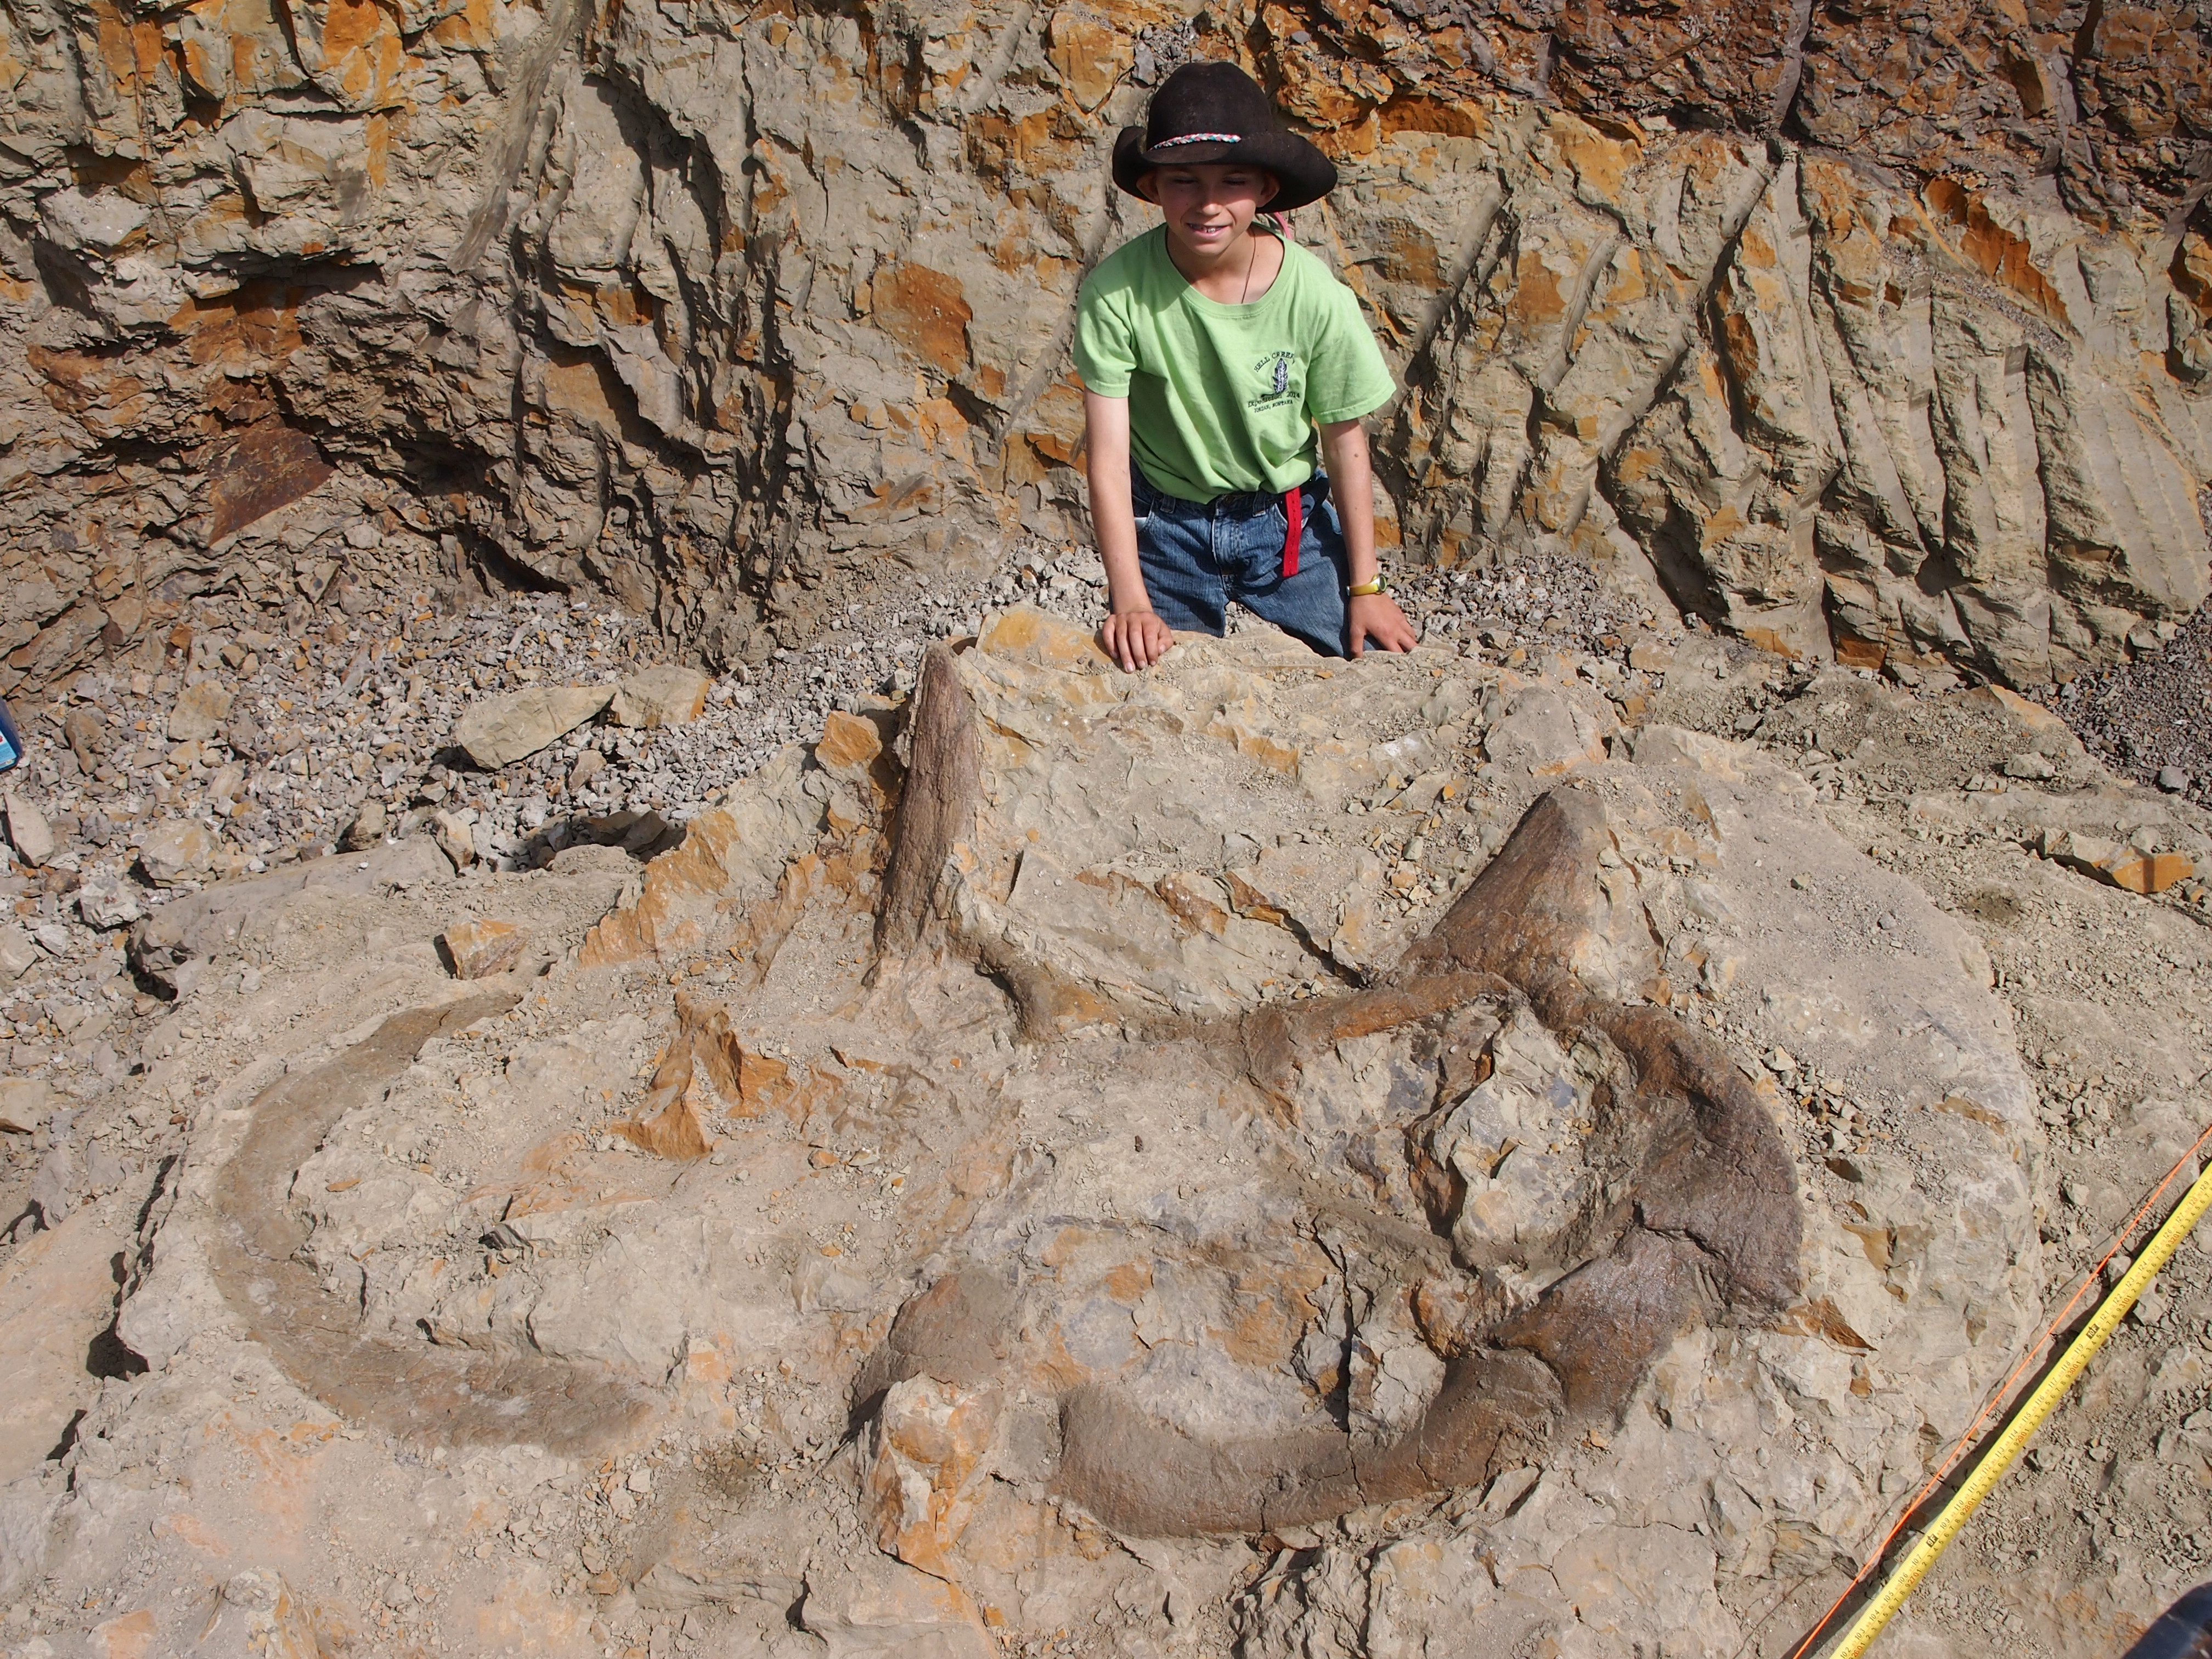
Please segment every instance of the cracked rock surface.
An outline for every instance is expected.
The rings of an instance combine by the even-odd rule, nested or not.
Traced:
[[[1019,608],[927,658],[913,698],[864,700],[741,782],[641,871],[617,848],[571,847],[540,871],[426,870],[402,886],[295,891],[262,913],[280,951],[253,990],[210,979],[190,994],[200,1091],[129,1080],[120,1098],[177,1103],[170,1152],[27,1235],[5,1267],[15,1321],[66,1305],[107,1358],[86,1392],[57,1352],[9,1347],[55,1420],[3,1472],[11,1639],[187,1641],[214,1616],[364,1645],[875,1650],[1162,1651],[1187,1638],[1251,1652],[1414,1651],[1443,1640],[1722,1649],[1804,1613],[2031,1333],[2047,1287],[2037,1211],[2055,1133],[1979,937],[1827,816],[1874,806],[1790,766],[1782,719],[1849,696],[1875,731],[1915,700],[1848,672],[1786,682],[1761,742],[1697,731],[1701,707],[1772,660],[1691,640],[1656,689],[1689,724],[1628,722],[1583,656],[1540,648],[1511,668],[1449,648],[1333,664],[1265,632],[1183,643],[1156,672],[1121,676],[1078,626]],[[432,946],[471,916],[530,936],[514,969],[458,981]],[[61,1164],[103,1152],[52,1123],[40,1133]]]

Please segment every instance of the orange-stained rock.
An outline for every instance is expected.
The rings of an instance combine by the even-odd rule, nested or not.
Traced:
[[[530,934],[510,922],[483,917],[459,924],[445,931],[439,941],[456,977],[462,979],[477,979],[507,971],[519,963],[529,943]]]
[[[921,1569],[950,1578],[956,1576],[949,1556],[974,1508],[975,1479],[989,1453],[997,1423],[999,1403],[995,1391],[970,1391],[922,1376],[896,1383],[886,1392],[871,1436],[872,1458],[864,1480],[872,1536],[878,1547]]]

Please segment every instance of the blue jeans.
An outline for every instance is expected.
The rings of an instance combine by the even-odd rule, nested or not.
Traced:
[[[1233,599],[1326,656],[1346,657],[1348,557],[1337,512],[1328,499],[1328,479],[1319,471],[1302,489],[1304,524],[1297,574],[1284,579],[1281,558],[1288,526],[1281,495],[1264,494],[1231,494],[1199,503],[1158,492],[1133,465],[1132,483],[1141,573],[1153,611],[1171,629],[1221,635],[1225,629],[1227,604]]]

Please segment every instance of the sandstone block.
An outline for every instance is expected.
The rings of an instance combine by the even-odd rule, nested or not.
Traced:
[[[615,694],[610,687],[532,687],[483,700],[465,711],[454,727],[453,740],[478,767],[494,770],[534,753],[605,710]]]
[[[44,816],[35,805],[18,793],[11,792],[5,797],[5,814],[9,840],[21,862],[33,867],[42,864],[52,857],[57,847],[53,833]]]
[[[439,941],[457,978],[473,980],[507,971],[520,960],[531,938],[526,932],[511,922],[485,917],[459,924],[445,931]]]
[[[18,1078],[0,1078],[0,1132],[29,1134],[35,1132],[52,1115],[55,1103],[50,1087],[44,1081]]]
[[[2127,843],[2059,830],[2045,830],[2039,846],[2043,856],[2106,884],[2143,896],[2156,895],[2191,877],[2196,872],[2192,857],[2179,852],[2152,852]]]
[[[380,842],[386,833],[387,814],[382,800],[372,798],[365,802],[340,841],[341,851],[362,851]]]
[[[833,710],[825,719],[823,737],[816,749],[817,763],[831,774],[857,783],[882,751],[884,744],[874,723],[857,715]]]
[[[202,825],[192,819],[163,823],[149,833],[139,850],[139,862],[148,878],[156,885],[166,886],[206,873],[213,865],[217,851],[215,837]]]
[[[91,878],[82,884],[76,896],[78,911],[87,925],[103,931],[134,922],[145,915],[135,887],[125,878],[112,876]]]
[[[173,742],[204,741],[216,737],[233,703],[233,696],[219,681],[205,678],[185,689],[179,696],[168,717],[167,732]]]
[[[106,749],[105,728],[93,710],[79,706],[71,709],[63,721],[64,735],[80,766],[89,771],[97,763]]]
[[[477,852],[470,827],[454,814],[441,811],[434,815],[429,823],[430,833],[440,848],[450,860],[457,872],[464,869],[475,861]]]
[[[713,684],[712,678],[696,668],[678,665],[650,667],[623,680],[607,706],[610,717],[617,726],[635,729],[653,729],[687,724],[700,716]]]
[[[240,1571],[225,1583],[220,1595],[228,1623],[235,1626],[234,1651],[254,1654],[259,1659],[316,1659],[318,1646],[308,1609],[276,1571],[264,1568]]]
[[[878,1548],[927,1571],[948,1575],[949,1555],[972,1510],[975,1480],[991,1448],[998,1421],[998,1400],[993,1393],[970,1391],[925,1376],[895,1383],[885,1395],[871,1437],[872,1459],[864,1482],[872,1537]]]

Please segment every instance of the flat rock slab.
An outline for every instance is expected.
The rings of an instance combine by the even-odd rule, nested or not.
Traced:
[[[453,740],[477,767],[492,771],[535,753],[606,709],[614,695],[613,687],[535,687],[486,699],[471,705],[456,722]]]
[[[685,725],[700,716],[713,684],[712,677],[696,668],[677,665],[650,667],[622,681],[608,707],[609,718],[618,726],[640,729],[653,729]]]
[[[1656,726],[1624,732],[1603,693],[1546,663],[1521,674],[1432,649],[1344,664],[1268,634],[1182,642],[1151,673],[1121,675],[1071,626],[1017,612],[926,663],[914,704],[780,754],[632,878],[620,852],[572,848],[547,872],[455,878],[428,837],[323,865],[355,883],[307,915],[287,892],[224,883],[139,924],[152,965],[362,930],[410,857],[500,914],[445,930],[455,970],[494,965],[537,919],[529,895],[593,854],[611,911],[529,992],[416,981],[415,1003],[211,1096],[173,1207],[155,1207],[118,1328],[155,1370],[143,1393],[101,1405],[79,1483],[147,1462],[184,1401],[390,1431],[302,1455],[302,1490],[389,1489],[449,1596],[511,1594],[469,1564],[578,1560],[575,1586],[530,1592],[556,1610],[594,1587],[656,1612],[796,1602],[824,1641],[891,1631],[904,1650],[988,1652],[994,1628],[1051,1632],[1144,1597],[1224,1597],[1259,1567],[1244,1540],[1273,1533],[1304,1560],[1296,1593],[1238,1601],[1239,1638],[1253,1654],[1336,1653],[1388,1589],[1396,1650],[1589,1645],[1733,1652],[1762,1596],[1847,1553],[2000,1372],[2035,1314],[2034,1103],[1972,937],[1826,827],[1808,787],[1746,746]],[[117,1522],[69,1533],[52,1570],[88,1583],[107,1538],[190,1560],[157,1496],[117,1479],[94,1488]],[[1881,1103],[1884,1133],[1836,1144],[1838,1097]],[[198,1488],[220,1494],[221,1440],[178,1454]],[[858,1505],[859,1539],[819,1547],[830,1503]]]

